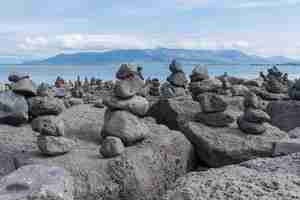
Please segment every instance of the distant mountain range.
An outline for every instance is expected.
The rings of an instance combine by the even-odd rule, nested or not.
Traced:
[[[104,52],[74,53],[76,54],[61,54],[44,60],[27,62],[23,64],[37,64],[60,65],[78,64],[79,65],[98,64],[116,62],[120,63],[122,62],[126,63],[135,62],[169,62],[173,59],[186,63],[218,64],[288,64],[300,64],[300,61],[284,57],[279,56],[266,58],[254,55],[249,55],[237,50],[199,50],[177,49],[158,48],[156,49],[146,49],[142,50],[138,49],[134,50],[115,50]]]

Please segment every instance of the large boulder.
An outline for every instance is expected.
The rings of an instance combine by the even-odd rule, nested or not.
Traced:
[[[58,167],[49,167],[41,165],[29,165],[23,167],[4,177],[0,181],[0,199],[3,200],[68,200],[73,200],[73,191],[74,190],[73,183],[73,179],[69,172],[62,168]]]
[[[28,100],[29,108],[29,113],[33,116],[35,117],[43,115],[57,115],[64,111],[65,109],[64,101],[60,99],[52,97],[33,97]]]
[[[222,168],[209,170],[204,172],[192,172],[178,179],[171,189],[167,193],[163,199],[166,200],[231,200],[247,200],[276,199],[300,199],[299,185],[300,177],[292,174],[270,173],[265,173],[239,166],[229,166]]]
[[[8,92],[1,92],[0,95],[0,122],[12,125],[19,125],[24,123],[27,122],[28,118],[28,105],[26,100],[23,96],[16,94],[15,93],[11,91],[6,91]]]
[[[155,124],[151,119],[145,119],[144,122],[148,127],[150,131],[149,137],[140,144],[129,147],[127,147],[121,156],[109,159],[105,159],[99,156],[99,145],[89,142],[78,140],[78,146],[72,152],[56,157],[46,157],[39,154],[35,147],[29,148],[24,152],[21,151],[25,144],[20,143],[15,147],[17,151],[14,155],[15,163],[19,166],[30,164],[40,164],[48,166],[54,166],[63,167],[70,172],[74,179],[74,200],[104,200],[108,199],[121,200],[148,200],[159,199],[165,192],[168,187],[179,177],[183,175],[193,168],[195,163],[195,156],[193,147],[187,139],[179,132],[170,130],[165,126]],[[16,145],[14,140],[4,143],[8,146],[8,143]],[[0,133],[0,145],[4,136]],[[16,137],[20,133],[16,132],[13,136]]]
[[[271,124],[278,127],[283,130],[285,131],[289,131],[297,127],[300,127],[300,120],[299,116],[300,108],[300,102],[298,101],[278,101],[274,102],[270,102],[267,108],[267,112],[271,117]]]
[[[168,99],[162,99],[153,104],[148,112],[150,116],[154,117],[157,121],[159,123],[167,125],[170,129],[179,130],[179,124],[182,118],[189,119],[193,119],[196,114],[202,111],[201,110],[199,103],[195,101],[193,101],[191,97],[185,96],[187,97],[180,97]]]
[[[130,145],[142,140],[146,138],[150,132],[147,126],[136,116],[126,111],[111,111],[107,110],[105,116],[104,126],[102,131],[102,135],[106,137],[107,136],[114,136],[119,138],[123,141],[125,145]]]
[[[288,137],[287,133],[281,131],[277,128],[273,127],[269,124],[265,124],[266,130],[263,134],[259,135],[250,135],[243,132],[238,128],[236,124],[232,124],[230,127],[220,128],[212,128],[207,126],[200,123],[192,122],[181,123],[181,130],[190,141],[194,144],[199,157],[204,162],[211,167],[218,167],[231,164],[239,163],[243,161],[250,160],[259,157],[265,157],[272,156],[273,150],[273,143],[282,139]]]
[[[18,81],[13,85],[13,89],[12,89],[14,92],[25,96],[28,97],[36,96],[37,94],[37,87],[33,81],[29,79],[22,79]]]

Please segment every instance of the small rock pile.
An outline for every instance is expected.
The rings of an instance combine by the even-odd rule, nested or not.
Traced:
[[[141,141],[147,137],[149,130],[147,126],[140,120],[139,116],[144,116],[147,112],[149,108],[149,102],[143,97],[137,95],[141,88],[143,87],[144,83],[141,79],[137,69],[132,66],[128,67],[130,65],[122,65],[116,75],[119,80],[116,83],[113,96],[106,98],[103,102],[108,108],[105,114],[104,125],[102,132],[103,138],[105,138],[100,148],[100,152],[104,157],[108,158],[116,156],[121,154],[124,150],[124,145],[129,146]]]
[[[161,88],[161,93],[163,97],[168,98],[176,97],[180,96],[184,96],[188,93],[186,93],[186,88],[188,81],[180,63],[175,60],[173,60],[171,64],[170,63],[169,68],[172,74],[167,78],[167,82],[164,83]]]
[[[199,113],[195,116],[195,120],[198,122],[205,124],[209,126],[218,127],[225,127],[234,122],[234,118],[232,116],[225,112],[228,106],[228,105],[219,95],[211,93],[203,93],[205,94],[200,94],[197,98],[201,106],[202,110],[203,111]]]
[[[251,134],[261,134],[265,132],[266,128],[264,124],[265,122],[269,122],[271,119],[269,115],[261,109],[261,105],[260,100],[254,93],[249,93],[245,98],[244,103],[245,111],[244,115],[240,116],[238,119],[238,125],[240,129],[246,133]]]
[[[160,83],[158,79],[152,79],[151,81],[151,85],[149,93],[151,96],[160,96]]]
[[[194,100],[197,100],[198,95],[207,92],[218,92],[223,87],[223,83],[218,79],[209,77],[207,68],[203,66],[196,66],[193,70],[191,75],[190,76],[191,79],[190,88],[189,88],[192,94]]]
[[[266,77],[263,73],[260,74],[263,79],[264,79],[264,83],[265,87],[268,92],[273,93],[279,94],[280,93],[286,93],[288,90],[288,75],[286,74],[284,74],[275,66],[270,69],[268,69],[268,73]]]

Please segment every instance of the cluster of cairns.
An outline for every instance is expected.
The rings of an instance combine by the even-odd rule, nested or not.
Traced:
[[[264,124],[266,122],[270,122],[271,119],[269,115],[261,109],[261,103],[259,98],[254,93],[250,93],[245,96],[244,103],[244,105],[245,111],[243,115],[238,118],[237,122],[240,129],[244,132],[250,134],[255,134],[255,135],[264,133],[266,130],[266,128]]]
[[[141,78],[141,73],[135,65],[122,64],[116,75],[117,80],[115,84],[113,95],[105,99],[104,98],[104,103],[107,107],[104,120],[104,126],[102,130],[102,135],[104,139],[100,148],[100,152],[104,157],[109,158],[121,155],[126,146],[131,146],[145,139],[149,133],[149,129],[140,118],[146,114],[149,108],[149,102],[143,97],[137,95],[144,85],[144,82]]]
[[[180,63],[175,60],[173,60],[169,66],[169,70],[171,71],[171,75],[167,78],[167,82],[164,83],[161,87],[161,95],[166,98],[178,97],[179,96],[184,96],[187,94],[186,87],[188,83],[188,79],[187,79],[185,74]]]

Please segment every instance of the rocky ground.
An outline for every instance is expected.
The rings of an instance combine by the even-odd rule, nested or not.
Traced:
[[[300,199],[300,127],[298,113],[299,108],[298,81],[291,83],[275,68],[270,69],[269,73],[253,80],[245,80],[227,76],[217,77],[209,77],[205,68],[199,65],[192,73],[190,85],[179,63],[174,61],[170,65],[171,74],[167,79],[166,84],[160,84],[157,79],[143,81],[140,73],[135,66],[122,65],[116,75],[118,80],[114,83],[96,84],[76,82],[74,88],[61,87],[56,91],[46,84],[36,87],[28,77],[14,74],[8,79],[15,83],[10,91],[0,92],[0,200],[182,200],[241,200],[280,199],[287,200]],[[57,85],[61,83],[59,78]]]

